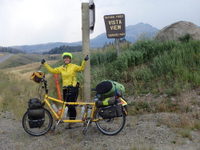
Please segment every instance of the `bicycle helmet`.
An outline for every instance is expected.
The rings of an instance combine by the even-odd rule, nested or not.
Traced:
[[[40,83],[45,76],[45,74],[43,72],[39,71],[37,72],[35,72],[32,74],[30,79],[37,83]]]
[[[63,59],[67,57],[71,57],[69,58],[72,59],[72,54],[67,52],[64,52],[62,55],[62,57]]]

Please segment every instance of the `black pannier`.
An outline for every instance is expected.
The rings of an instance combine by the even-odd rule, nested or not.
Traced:
[[[42,108],[38,108],[40,109],[28,109],[28,114],[29,124],[30,128],[40,128],[43,124],[45,120],[45,118],[44,120],[45,116],[44,109]]]
[[[36,98],[33,98],[29,100],[28,105],[29,109],[33,109],[42,108],[43,106],[40,100]]]
[[[45,114],[44,109],[39,99],[35,98],[34,99],[30,99],[28,103],[29,108],[28,109],[28,114],[29,124],[30,128],[40,128],[43,124],[45,120]]]
[[[122,111],[122,106],[120,105],[111,105],[113,106],[109,106],[100,108],[99,113],[100,116],[104,119],[110,119],[116,117],[121,117],[123,112]]]

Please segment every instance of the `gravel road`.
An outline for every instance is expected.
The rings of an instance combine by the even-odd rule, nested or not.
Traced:
[[[114,136],[106,136],[99,132],[95,124],[92,124],[88,131],[87,135],[82,135],[82,127],[71,129],[65,129],[65,124],[60,124],[56,130],[57,131],[52,131],[43,136],[38,137],[34,137],[27,134],[23,129],[21,125],[21,121],[14,119],[13,115],[9,112],[0,113],[0,150],[35,150],[33,149],[42,150],[53,150],[51,149],[62,150],[68,149],[79,150],[81,149],[86,150],[150,150],[200,150],[200,131],[191,131],[192,139],[184,138],[177,133],[175,128],[170,128],[163,124],[158,124],[159,120],[165,117],[176,118],[180,117],[177,114],[165,113],[150,114],[134,116],[128,116],[126,126],[118,135]]]
[[[0,56],[0,63],[1,63],[11,57],[13,54],[7,54],[9,55]]]

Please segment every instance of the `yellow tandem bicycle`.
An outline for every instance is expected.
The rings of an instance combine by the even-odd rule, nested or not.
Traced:
[[[83,127],[82,131],[85,135],[89,126],[92,122],[95,122],[97,127],[99,131],[106,135],[115,135],[119,133],[123,128],[125,124],[126,120],[127,112],[127,103],[121,96],[117,96],[117,102],[115,105],[111,106],[102,107],[100,108],[96,107],[95,102],[66,102],[49,96],[48,93],[47,80],[43,76],[39,82],[41,84],[42,88],[45,92],[44,99],[40,101],[42,105],[42,109],[44,113],[44,117],[40,121],[40,125],[36,127],[31,127],[30,124],[30,119],[28,113],[28,109],[23,116],[22,121],[22,125],[25,131],[29,134],[33,136],[40,136],[45,134],[49,131],[51,130],[55,130],[57,126],[61,123],[83,123]],[[84,111],[82,115],[82,118],[78,120],[72,120],[66,119],[66,117],[64,114],[65,108],[69,105],[73,105],[80,106],[84,107]],[[59,114],[54,110],[50,102],[50,101],[58,103],[61,105],[61,113]],[[108,113],[112,113],[110,117],[105,117],[101,115],[102,113],[106,108]],[[114,114],[116,113],[115,107],[117,107],[119,113],[119,109],[121,111],[118,115]],[[111,109],[108,107],[112,107]],[[110,112],[108,112],[109,109]]]

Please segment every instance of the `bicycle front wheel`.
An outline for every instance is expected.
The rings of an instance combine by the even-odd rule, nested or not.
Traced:
[[[126,116],[123,112],[121,117],[116,117],[108,119],[104,119],[100,116],[98,112],[96,114],[96,119],[98,119],[98,122],[97,120],[96,125],[100,132],[101,132],[106,135],[110,135],[110,136],[118,134],[123,128],[125,124],[126,120]]]
[[[44,108],[45,117],[44,120],[43,124],[39,127],[35,128],[31,128],[29,123],[28,112],[28,110],[24,115],[22,121],[22,125],[25,131],[29,134],[33,136],[40,136],[46,134],[51,128],[53,123],[53,119],[51,114],[48,110]]]

